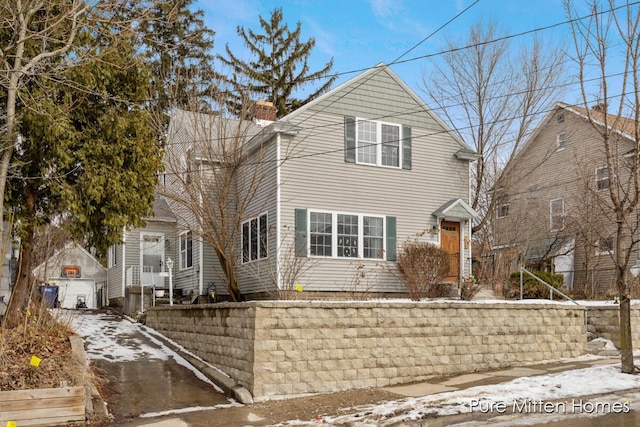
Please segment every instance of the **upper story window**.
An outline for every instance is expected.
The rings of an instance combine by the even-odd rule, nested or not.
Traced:
[[[242,262],[244,263],[267,258],[268,238],[268,221],[267,212],[257,217],[252,218],[242,223]]]
[[[564,113],[559,113],[557,116],[557,123],[564,123],[565,119],[565,117]]]
[[[411,128],[405,125],[362,119],[357,119],[353,117],[345,117],[345,162],[393,168],[411,169]]]
[[[554,199],[550,201],[550,231],[559,231],[564,229],[564,220],[565,216],[564,205],[564,201],[564,198]]]
[[[180,253],[180,269],[184,269],[189,268],[193,266],[193,240],[192,231],[185,231],[179,235]]]
[[[565,149],[566,145],[566,136],[565,132],[560,132],[559,134],[558,132],[556,139],[556,143],[557,151],[560,151]]]
[[[610,185],[610,177],[608,167],[600,167],[596,169],[596,187],[597,191],[609,189]]]
[[[386,124],[381,122],[358,120],[357,123],[356,142],[357,150],[357,163],[361,163],[378,166],[385,166],[399,168],[401,155],[400,150],[400,125]]]

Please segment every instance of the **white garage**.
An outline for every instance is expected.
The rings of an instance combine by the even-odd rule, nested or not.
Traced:
[[[97,308],[95,279],[81,279],[59,278],[51,280],[58,286],[58,304],[60,308],[75,309],[79,301],[83,301],[87,308],[93,309]]]
[[[34,269],[34,275],[40,284],[48,283],[58,285],[58,307],[70,309],[75,309],[79,301],[83,301],[86,308],[93,309],[101,307],[100,295],[103,295],[102,289],[106,286],[107,272],[106,268],[81,246],[76,245],[71,242],[55,252],[51,257]]]

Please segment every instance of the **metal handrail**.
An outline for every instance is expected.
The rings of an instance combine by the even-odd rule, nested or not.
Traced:
[[[567,295],[562,292],[538,277],[523,267],[520,267],[520,300],[523,300],[523,272],[528,274],[547,287],[550,291],[550,299],[553,300],[553,293],[554,291],[558,293],[565,298],[578,306],[585,307],[584,314],[585,312],[585,332],[588,326],[588,315],[586,307],[580,304]]]

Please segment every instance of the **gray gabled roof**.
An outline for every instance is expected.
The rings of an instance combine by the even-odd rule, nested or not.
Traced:
[[[156,193],[153,203],[153,215],[151,219],[174,221],[178,219],[171,209],[166,199]]]
[[[480,215],[466,202],[460,198],[456,198],[448,201],[441,206],[432,213],[432,215],[439,219],[446,218],[471,219]]]
[[[178,109],[174,109],[171,114],[169,133],[170,138],[178,134],[178,132],[185,132],[188,136],[188,141],[180,141],[184,143],[210,141],[213,145],[224,139],[234,138],[240,135],[246,142],[265,129],[253,122],[254,121],[222,117],[221,115],[194,112]]]

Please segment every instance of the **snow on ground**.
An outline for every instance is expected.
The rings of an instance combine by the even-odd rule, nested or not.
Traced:
[[[179,364],[190,370],[201,380],[214,386],[217,391],[222,392],[219,387],[181,356],[166,346],[155,336],[160,334],[126,317],[122,319],[118,316],[103,314],[90,314],[84,315],[80,312],[67,311],[69,312],[61,312],[61,316],[65,316],[72,329],[85,340],[87,357],[90,360],[104,360],[110,362],[126,362],[140,360],[157,360],[166,361],[171,357]],[[135,334],[142,334],[147,340],[138,339]],[[146,340],[151,341],[154,345],[149,345]]]
[[[582,405],[584,416],[602,415],[602,412],[589,413],[589,405],[603,404],[607,402],[640,411],[640,393],[635,393],[636,399],[631,402],[614,401],[616,395],[604,396],[596,400],[580,400],[580,396],[589,396],[614,393],[626,390],[640,389],[640,376],[622,374],[619,367],[603,365],[543,375],[518,378],[508,382],[430,395],[417,398],[408,398],[350,409],[347,414],[331,417],[327,416],[317,421],[291,420],[283,425],[312,425],[343,424],[362,427],[385,425],[420,419],[458,414],[496,412],[503,407],[529,413],[540,412],[539,416],[548,416],[551,412],[545,412],[542,405],[555,404],[563,400],[567,401],[565,408],[555,406],[552,412],[556,416],[576,410],[575,404]],[[210,382],[186,361],[153,336],[161,334],[132,321],[113,321],[114,317],[101,314],[82,315],[77,313],[69,318],[72,328],[86,340],[88,359],[116,362],[156,359],[165,360],[170,357],[192,370],[205,381]],[[569,302],[526,300],[509,303],[573,304]],[[150,346],[135,337],[135,333],[142,333],[157,346]],[[505,425],[526,424],[526,420],[509,419]],[[595,356],[585,356],[565,361],[584,360]],[[594,302],[579,301],[580,305],[595,305]],[[597,304],[610,305],[614,303],[606,301]],[[605,347],[614,347],[609,341]],[[454,301],[437,301],[429,303],[450,302]],[[496,303],[489,300],[480,303]]]
[[[325,424],[364,426],[392,425],[403,422],[450,415],[475,413],[491,413],[497,415],[510,412],[551,414],[562,415],[568,413],[585,413],[594,412],[595,405],[602,404],[603,399],[594,400],[584,399],[580,400],[579,396],[602,394],[640,388],[640,377],[621,373],[618,366],[596,366],[591,368],[579,369],[538,376],[520,378],[504,383],[485,386],[479,386],[452,392],[447,392],[416,398],[409,398],[355,408],[351,413],[334,417],[325,417],[317,421],[290,421],[284,425],[320,425]],[[621,411],[632,402],[620,402],[617,406]],[[571,400],[563,406],[555,402],[565,399]],[[603,415],[600,411],[589,415]]]

